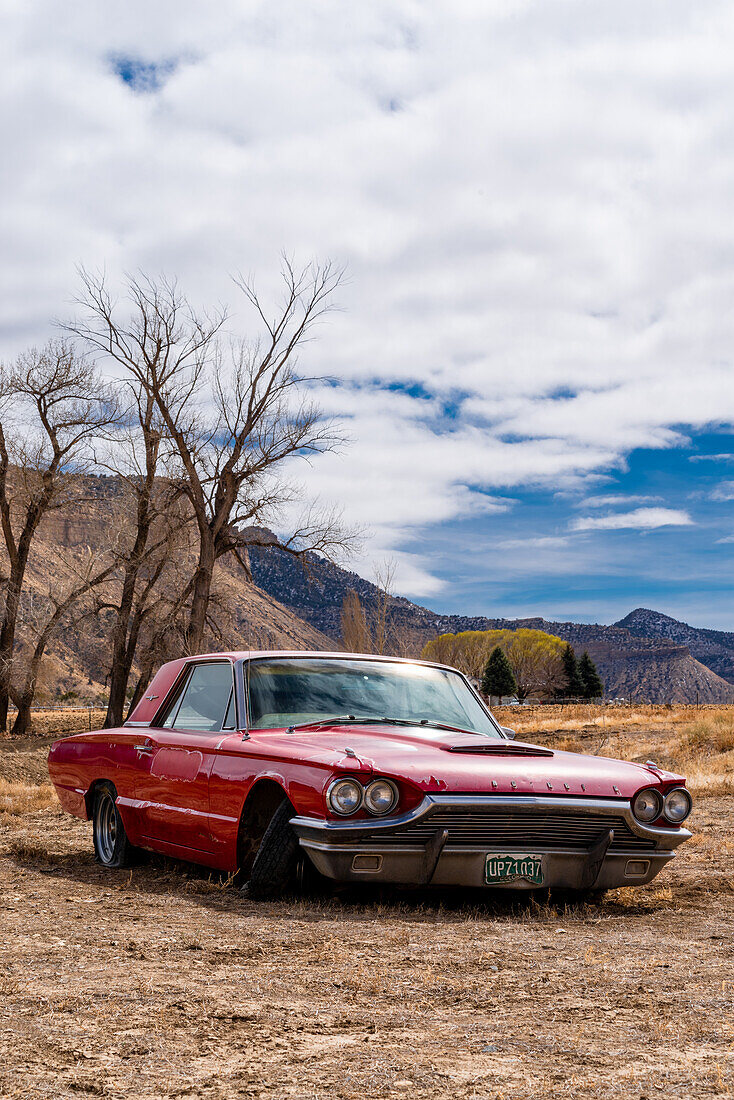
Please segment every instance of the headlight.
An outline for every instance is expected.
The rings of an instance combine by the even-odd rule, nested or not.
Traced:
[[[333,782],[329,788],[327,798],[330,808],[339,815],[346,816],[355,813],[361,806],[364,792],[362,786],[354,779],[340,779]]]
[[[679,824],[685,820],[690,813],[692,808],[692,800],[691,796],[687,790],[683,788],[676,788],[668,793],[664,801],[663,812],[666,819],[673,824]]]
[[[639,792],[632,801],[632,810],[635,817],[640,821],[644,823],[651,823],[660,817],[663,807],[663,801],[661,795],[656,791],[652,789],[648,789]]]
[[[398,800],[398,791],[393,783],[384,779],[379,779],[370,783],[366,789],[364,799],[367,810],[371,813],[377,815],[383,815],[389,813],[394,807]]]

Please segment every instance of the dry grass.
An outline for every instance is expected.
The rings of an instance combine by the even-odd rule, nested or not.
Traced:
[[[58,709],[38,710],[33,710],[31,716],[32,734],[36,736],[59,738],[100,728],[103,724],[106,710],[99,707],[70,706]],[[15,716],[12,711],[9,720],[11,724]],[[10,734],[4,735],[11,740]],[[2,735],[0,735],[0,744],[2,744]]]
[[[0,1096],[15,1100],[106,1096],[114,1100],[256,1100],[387,1100],[404,1095],[420,1100],[649,1099],[667,1092],[696,1100],[734,1094],[734,970],[730,947],[734,934],[734,797],[702,799],[693,815],[694,838],[650,886],[610,891],[604,899],[580,904],[550,897],[462,891],[354,891],[254,904],[221,875],[155,856],[130,869],[107,872],[94,863],[90,825],[63,813],[40,778],[46,747],[0,748],[0,799],[10,799],[0,830],[0,894],[4,903],[0,947]],[[575,738],[586,752],[606,737],[602,752],[628,749],[628,756],[666,745],[718,767],[726,741],[726,725],[697,726],[699,714],[676,726],[538,734],[557,743]]]
[[[670,727],[681,726],[709,716],[729,716],[730,723],[734,721],[734,706],[702,706],[670,704],[648,704],[631,707],[592,703],[580,704],[493,708],[493,712],[500,722],[516,730],[519,736],[541,732],[570,732],[582,730],[613,728],[617,730]]]
[[[15,816],[32,813],[40,810],[49,808],[58,802],[52,784],[48,783],[39,784],[19,782],[10,782],[0,777],[0,820],[6,816]]]
[[[611,890],[604,900],[580,904],[463,892],[349,891],[332,896],[255,904],[203,870],[155,857],[128,871],[104,872],[92,859],[89,826],[54,809],[14,818],[0,847],[0,886],[4,908],[4,935],[0,939],[0,1096],[20,1099],[107,1096],[116,1100],[256,1100],[389,1100],[404,1095],[420,1100],[641,1099],[670,1093],[695,1100],[732,1095],[734,1083],[734,1022],[732,1018],[734,899],[731,862],[734,845],[734,799],[711,799],[697,813],[698,836],[648,888]]]
[[[635,708],[575,705],[559,707],[505,708],[495,712],[500,721],[515,729],[519,738],[542,743],[562,751],[580,752],[637,761],[653,759],[661,766],[686,776],[690,789],[698,796],[734,793],[734,706],[709,706],[698,708],[691,706],[651,705]]]

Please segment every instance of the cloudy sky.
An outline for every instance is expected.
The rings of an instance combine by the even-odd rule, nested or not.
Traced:
[[[68,314],[77,263],[105,266],[111,280],[134,268],[175,273],[195,302],[228,301],[239,332],[252,323],[229,278],[237,270],[255,273],[265,294],[273,287],[282,250],[300,260],[331,258],[349,268],[337,315],[321,329],[303,364],[336,380],[319,394],[325,406],[348,423],[353,444],[339,456],[323,456],[307,474],[309,492],[343,504],[348,518],[371,530],[357,569],[369,576],[375,560],[397,558],[401,591],[441,611],[611,621],[642,604],[694,622],[734,630],[734,6],[711,0],[604,0],[390,0],[358,5],[332,0],[90,2],[0,0],[1,182],[0,356],[50,335],[50,318]]]

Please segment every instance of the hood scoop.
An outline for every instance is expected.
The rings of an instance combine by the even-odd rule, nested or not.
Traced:
[[[554,754],[552,750],[536,746],[520,744],[511,742],[482,742],[478,740],[470,742],[463,742],[450,746],[446,746],[447,751],[454,753],[487,755],[511,757],[552,757]]]

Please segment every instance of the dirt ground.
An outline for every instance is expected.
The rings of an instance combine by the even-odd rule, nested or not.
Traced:
[[[250,1096],[304,1100],[397,1097],[453,1097],[470,1100],[560,1097],[648,1098],[732,1096],[734,1086],[734,796],[700,797],[691,823],[696,835],[650,887],[612,891],[599,903],[575,907],[522,895],[475,893],[346,892],[335,896],[257,904],[203,870],[154,857],[129,872],[103,872],[92,860],[90,826],[61,813],[57,804],[0,814],[0,1097],[222,1098]],[[44,788],[46,740],[17,745],[0,742],[0,779]]]

